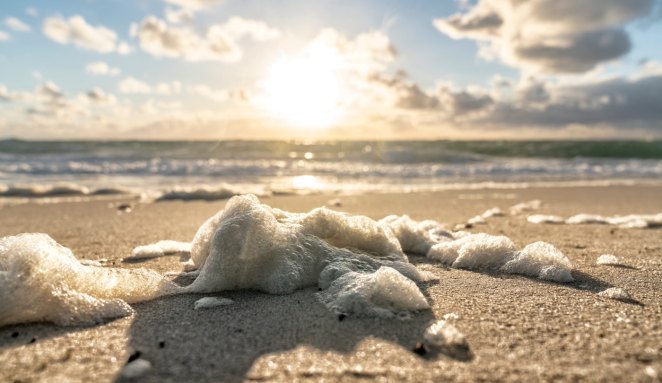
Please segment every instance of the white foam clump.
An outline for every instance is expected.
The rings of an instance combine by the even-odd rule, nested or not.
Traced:
[[[456,327],[447,320],[440,320],[429,326],[425,331],[423,341],[424,344],[427,349],[433,351],[439,351],[456,348],[468,348],[468,343],[464,334],[459,331]]]
[[[573,281],[571,273],[572,266],[570,261],[562,252],[552,245],[544,242],[535,242],[518,251],[514,243],[508,238],[504,236],[497,236],[480,233],[466,235],[458,239],[440,243],[432,247],[426,256],[455,268],[473,269],[485,269],[530,276],[541,279],[559,282],[568,282]]]
[[[413,281],[425,280],[428,276],[409,264],[398,240],[388,225],[362,216],[352,216],[322,208],[303,214],[289,213],[261,204],[254,195],[233,197],[221,212],[207,220],[197,232],[192,243],[192,260],[201,269],[198,278],[185,289],[190,292],[215,292],[237,289],[254,289],[273,294],[286,294],[298,289],[317,284],[325,290],[318,297],[332,310],[348,314],[390,316],[404,310],[418,310],[430,307]]]
[[[631,300],[632,299],[629,293],[625,290],[621,288],[616,287],[612,287],[598,293],[598,295],[604,297],[616,300],[625,301]]]
[[[509,210],[511,215],[518,215],[523,213],[537,210],[541,208],[542,204],[541,200],[531,200],[531,201],[519,203],[515,205],[511,206]]]
[[[104,319],[126,316],[133,312],[128,303],[142,301],[176,291],[177,287],[164,279],[158,273],[144,269],[115,269],[81,265],[69,249],[58,244],[46,234],[22,234],[20,235],[0,238],[0,320],[0,326],[10,324],[41,321],[48,321],[63,325],[96,323]]]
[[[194,304],[194,310],[206,309],[211,308],[229,305],[234,303],[234,301],[230,299],[226,298],[212,297],[205,297],[197,300]]]
[[[171,240],[162,240],[152,244],[138,246],[133,249],[131,259],[160,257],[168,254],[185,253],[191,253],[191,243]]]
[[[430,308],[429,304],[418,287],[413,281],[391,267],[383,266],[373,273],[348,272],[334,281],[329,288],[318,294],[320,301],[335,313],[387,317],[400,316],[407,317],[407,311],[416,311]]]
[[[443,224],[433,220],[416,221],[412,219],[407,215],[398,216],[396,215],[390,215],[378,221],[388,226],[393,232],[400,244],[403,251],[412,253],[425,255],[433,245],[448,238],[454,237],[445,227]]]
[[[596,264],[601,265],[614,265],[618,266],[623,265],[623,264],[620,258],[612,254],[604,254],[599,256],[596,262]]]

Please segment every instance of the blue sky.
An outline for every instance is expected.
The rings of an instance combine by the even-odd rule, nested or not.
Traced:
[[[662,129],[659,116],[654,110],[643,110],[638,114],[625,110],[618,116],[635,116],[615,124],[595,117],[606,104],[617,102],[619,108],[641,109],[642,102],[660,80],[662,56],[657,37],[662,35],[658,1],[587,0],[583,3],[544,0],[529,8],[512,6],[511,0],[483,0],[470,2],[345,0],[313,1],[224,0],[58,1],[5,1],[0,6],[0,137],[51,138],[55,137],[86,138],[299,138],[460,138],[575,137],[596,138],[628,136],[658,137]],[[209,51],[211,31],[216,26],[232,49],[223,53]],[[344,63],[330,69],[311,53],[316,44],[334,52],[330,60]],[[566,15],[579,15],[567,21],[548,20],[544,13],[560,2]],[[88,67],[94,63],[109,67],[105,74],[93,73]],[[272,69],[278,60],[287,62],[279,74]],[[111,39],[94,36],[103,29],[114,34]],[[82,18],[82,29],[76,29],[72,17]],[[175,48],[166,45],[184,35]],[[186,15],[180,21],[166,13]],[[230,28],[231,18],[241,18]],[[300,77],[287,67],[303,72]]]

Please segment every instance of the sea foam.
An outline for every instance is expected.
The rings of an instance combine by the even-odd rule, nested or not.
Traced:
[[[645,228],[662,226],[662,213],[654,214],[632,214],[620,216],[604,216],[596,214],[579,213],[566,219],[562,217],[551,215],[530,215],[527,219],[530,223],[541,224],[571,224],[569,225],[587,224],[615,225],[624,228]]]
[[[191,244],[187,242],[182,242],[170,240],[162,240],[152,244],[138,246],[133,249],[132,254],[128,259],[134,259],[158,257],[170,254],[185,253],[191,253]]]
[[[117,269],[83,265],[77,260],[69,249],[58,244],[46,234],[22,234],[15,236],[0,238],[0,325],[38,321],[48,321],[62,325],[94,323],[104,319],[126,316],[133,312],[128,303],[136,302],[154,298],[178,290],[177,286],[173,285],[156,272],[144,269]]]
[[[437,278],[432,272],[420,270],[409,262],[406,252],[423,254],[432,260],[455,267],[482,271],[520,274],[560,282],[572,281],[571,264],[568,258],[552,245],[540,241],[520,249],[508,237],[447,231],[441,223],[434,221],[416,221],[406,216],[391,216],[379,221],[322,208],[305,213],[291,213],[263,205],[253,194],[231,198],[224,208],[201,225],[190,244],[191,263],[196,269],[194,282],[185,287],[179,287],[155,272],[143,269],[126,270],[82,265],[69,250],[44,234],[26,234],[0,239],[0,306],[5,308],[0,316],[0,325],[32,321],[50,321],[60,324],[88,323],[131,313],[130,303],[175,293],[212,293],[240,289],[251,289],[273,294],[287,294],[296,290],[317,285],[322,290],[316,295],[331,311],[339,314],[407,318],[411,312],[429,309],[429,303],[417,284]],[[189,244],[172,241],[160,241],[136,252],[142,255],[189,250]]]

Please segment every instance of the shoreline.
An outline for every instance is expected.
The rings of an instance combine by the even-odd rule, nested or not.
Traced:
[[[40,204],[44,203],[85,202],[100,200],[122,200],[126,199],[137,200],[142,203],[172,201],[225,201],[235,195],[254,194],[261,198],[322,196],[331,197],[343,197],[362,196],[471,191],[471,192],[509,190],[585,188],[630,187],[662,187],[662,181],[647,179],[624,179],[578,180],[499,181],[416,184],[408,186],[395,186],[391,183],[371,185],[371,188],[361,189],[356,187],[347,189],[327,188],[292,188],[288,189],[278,188],[263,184],[247,184],[236,187],[227,183],[208,184],[202,183],[184,187],[180,185],[141,190],[128,187],[105,186],[95,187],[68,182],[0,184],[0,206],[30,203]],[[301,176],[315,178],[315,176]]]
[[[135,315],[94,326],[61,328],[47,323],[0,327],[0,380],[89,380],[91,376],[101,381],[116,380],[129,355],[138,350],[153,366],[145,381],[259,380],[290,381],[389,379],[420,381],[444,379],[471,381],[483,379],[513,381],[522,380],[655,381],[662,373],[662,304],[658,298],[662,287],[662,240],[657,229],[623,229],[606,225],[536,225],[526,222],[526,215],[489,218],[486,224],[473,226],[469,231],[506,235],[521,246],[541,239],[555,245],[572,260],[576,282],[566,286],[518,276],[488,274],[438,266],[421,257],[411,256],[412,262],[439,276],[439,282],[425,285],[425,294],[433,308],[406,321],[351,317],[340,322],[315,299],[316,289],[303,289],[289,295],[275,296],[248,291],[232,291],[214,295],[233,299],[237,304],[212,310],[193,311],[192,305],[199,295],[168,297],[134,305]],[[50,204],[27,203],[0,208],[0,237],[25,232],[45,232],[73,251],[79,259],[108,259],[111,267],[147,267],[163,273],[181,268],[179,257],[171,256],[131,264],[120,261],[136,246],[164,239],[190,241],[201,222],[224,206],[226,201],[172,201],[149,204],[118,198],[132,205],[131,212],[121,212],[107,200]],[[470,190],[392,194],[277,196],[261,199],[264,204],[300,213],[329,203],[329,198],[340,198],[340,205],[329,208],[379,219],[389,214],[407,214],[416,219],[434,219],[454,225],[496,206],[505,211],[514,204],[535,199],[543,200],[542,208],[532,213],[570,215],[579,213],[612,214],[641,214],[662,212],[662,186],[632,186]],[[475,357],[467,362],[448,357],[422,358],[411,351],[429,323],[450,313],[459,315],[456,326],[465,334]],[[606,286],[624,287],[641,304],[630,304],[597,296]],[[630,268],[596,265],[597,256],[610,252],[622,257]]]

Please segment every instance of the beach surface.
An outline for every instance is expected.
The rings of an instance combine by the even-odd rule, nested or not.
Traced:
[[[218,294],[173,296],[133,305],[135,315],[92,326],[64,327],[40,323],[0,327],[0,381],[15,382],[50,381],[66,382],[123,380],[121,373],[129,358],[141,357],[152,365],[139,381],[415,381],[601,381],[654,382],[662,379],[662,228],[626,229],[611,225],[556,225],[527,223],[527,214],[509,215],[509,206],[539,198],[544,204],[532,214],[572,215],[582,213],[609,215],[662,213],[662,186],[616,186],[446,191],[430,193],[393,194],[278,196],[260,199],[264,204],[300,213],[321,206],[378,219],[390,214],[406,214],[417,220],[432,219],[447,223],[450,228],[495,206],[506,212],[506,216],[488,218],[485,224],[476,224],[467,231],[507,235],[520,247],[536,241],[549,241],[572,260],[574,283],[558,284],[520,276],[484,273],[444,267],[418,255],[409,260],[440,279],[420,285],[433,309],[416,314],[409,320],[335,316],[317,300],[315,287],[280,296],[248,291],[229,291]],[[68,248],[80,259],[93,260],[106,259],[105,266],[128,268],[146,267],[162,273],[183,270],[181,255],[125,262],[134,247],[166,239],[190,241],[201,223],[222,208],[226,201],[141,203],[128,197],[85,201],[52,203],[34,202],[0,205],[0,236],[43,231]],[[468,341],[470,351],[460,354],[421,355],[413,352],[430,323],[449,315]],[[234,299],[231,305],[194,311],[194,302],[205,295]],[[626,302],[597,295],[611,286],[625,289],[633,298]],[[595,260],[604,253],[622,257],[622,266],[597,265]]]

